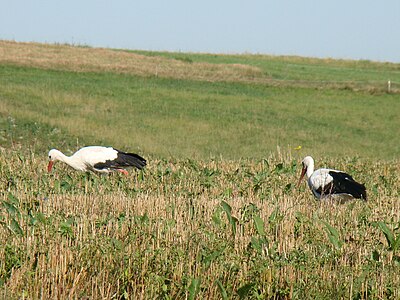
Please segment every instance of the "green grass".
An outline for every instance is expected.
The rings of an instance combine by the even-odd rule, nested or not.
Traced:
[[[31,124],[46,140],[49,132],[53,132],[54,143],[40,145],[38,150],[43,151],[50,147],[71,146],[76,148],[77,144],[103,143],[165,157],[190,157],[194,158],[223,157],[233,159],[244,157],[261,158],[276,150],[278,146],[286,150],[302,145],[304,154],[335,156],[375,157],[381,159],[393,159],[399,156],[400,148],[397,138],[400,126],[398,115],[400,103],[398,94],[372,94],[347,90],[275,87],[254,84],[192,81],[161,78],[145,78],[136,76],[107,73],[80,73],[8,66],[1,66],[0,89],[0,122],[6,128],[1,139],[10,141],[7,136],[14,135],[18,143],[27,143],[23,128]],[[17,127],[11,128],[7,123],[11,117]]]
[[[206,62],[216,64],[238,64],[249,65],[260,68],[264,74],[273,79],[316,82],[360,82],[364,83],[380,81],[382,85],[386,85],[387,79],[400,84],[400,68],[399,64],[387,63],[379,63],[363,60],[358,61],[344,60],[322,59],[308,58],[292,56],[278,56],[256,55],[243,54],[237,55],[222,55],[187,53],[159,52],[134,50],[130,52],[141,54],[148,56],[162,57],[180,60],[186,62]]]

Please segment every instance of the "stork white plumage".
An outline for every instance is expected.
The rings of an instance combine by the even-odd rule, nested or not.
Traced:
[[[135,167],[142,170],[146,165],[146,160],[137,154],[131,153],[126,153],[110,147],[96,146],[88,146],[80,149],[71,156],[67,156],[57,149],[50,150],[48,154],[50,160],[48,166],[48,172],[51,172],[53,166],[56,161],[61,161],[67,164],[76,170],[83,171],[91,171],[101,173],[108,173],[116,171],[126,175],[129,173],[124,169],[130,167]]]
[[[306,174],[308,184],[314,196],[318,199],[325,199],[329,198],[333,199],[337,199],[345,201],[350,200],[355,198],[360,199],[367,200],[366,189],[364,185],[357,182],[348,174],[338,170],[322,168],[314,171],[314,159],[310,156],[308,156],[303,159],[302,163],[303,167],[298,184],[298,187]]]

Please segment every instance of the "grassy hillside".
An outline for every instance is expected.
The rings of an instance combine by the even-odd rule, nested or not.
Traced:
[[[279,148],[287,151],[301,145],[303,150],[298,155],[375,157],[381,159],[399,158],[400,146],[397,140],[400,126],[398,115],[400,108],[399,94],[384,92],[385,82],[382,78],[392,78],[400,82],[398,65],[361,62],[310,60],[295,58],[272,58],[260,56],[223,56],[174,54],[179,59],[168,57],[166,53],[154,56],[112,50],[11,43],[2,42],[3,54],[0,69],[0,124],[3,128],[1,139],[5,145],[18,144],[30,145],[36,151],[44,151],[53,146],[68,151],[74,150],[80,145],[102,143],[164,157],[205,158],[214,157],[237,158],[246,157],[261,158]],[[297,72],[293,65],[304,66],[304,70]],[[269,68],[274,69],[272,76],[266,75]]]
[[[399,64],[252,55],[220,55],[131,51],[0,41],[0,241],[0,298],[9,299],[372,299],[400,299],[400,214],[400,146],[398,141],[400,124]],[[138,152],[148,160],[148,167],[143,171],[105,176],[77,173],[58,162],[51,174],[46,173],[47,151],[54,146],[69,154],[84,145],[103,144]],[[295,187],[300,171],[299,160],[307,154],[313,154],[317,165],[345,170],[367,186],[369,202],[354,201],[341,205],[315,201],[304,182],[299,189]],[[387,79],[393,80],[392,91],[387,93]]]
[[[236,55],[218,55],[208,54],[161,52],[139,51],[131,51],[131,52],[148,56],[159,57],[159,56],[191,63],[204,63],[236,65],[238,64],[255,67],[260,71],[258,75],[259,80],[275,79],[277,83],[287,81],[287,84],[294,84],[297,82],[335,87],[345,84],[350,85],[360,83],[359,88],[365,88],[368,83],[378,88],[380,84],[384,83],[389,80],[399,83],[400,75],[400,68],[399,64],[385,63],[380,63],[363,60],[356,61],[352,60],[339,60],[310,58],[291,56],[279,56],[257,55],[244,54]]]

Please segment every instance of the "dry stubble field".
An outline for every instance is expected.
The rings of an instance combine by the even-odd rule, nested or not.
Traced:
[[[399,216],[399,164],[376,164],[343,158],[335,167],[347,170],[368,187],[369,199],[367,203],[357,201],[343,205],[315,202],[305,184],[298,190],[294,186],[300,172],[298,160],[288,155],[276,155],[257,161],[247,160],[233,161],[149,160],[149,167],[143,172],[133,172],[126,177],[120,175],[98,176],[91,174],[72,173],[67,167],[58,164],[52,174],[45,173],[46,160],[33,154],[22,154],[16,151],[2,150],[0,159],[1,187],[7,195],[1,204],[0,237],[4,246],[0,251],[2,290],[2,297],[10,299],[14,298],[139,299],[194,299],[243,298],[260,299],[330,299],[334,298],[355,299],[396,299],[400,297]],[[323,161],[328,167],[333,161]]]

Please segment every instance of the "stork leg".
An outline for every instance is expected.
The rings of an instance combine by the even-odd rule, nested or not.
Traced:
[[[117,169],[117,171],[118,171],[124,174],[124,175],[128,175],[129,174],[128,171],[127,171],[124,169]]]

